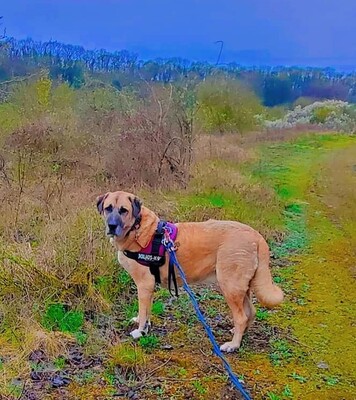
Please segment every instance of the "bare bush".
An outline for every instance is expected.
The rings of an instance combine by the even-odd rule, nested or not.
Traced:
[[[189,176],[189,171],[192,161],[193,136],[192,123],[184,108],[175,97],[172,88],[162,89],[151,88],[151,92],[148,98],[140,104],[137,110],[121,113],[117,111],[105,115],[98,127],[101,131],[92,137],[92,150],[100,161],[101,174],[106,178],[108,182],[119,186],[132,187],[148,186],[156,188],[161,187],[169,187],[186,186]],[[95,129],[95,120],[91,120],[91,132]]]

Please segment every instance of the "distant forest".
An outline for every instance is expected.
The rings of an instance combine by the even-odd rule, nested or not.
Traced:
[[[65,44],[56,41],[40,42],[31,39],[19,40],[8,38],[4,35],[0,43],[0,84],[21,77],[33,74],[43,69],[48,70],[51,79],[60,79],[66,82],[74,88],[79,88],[94,79],[113,86],[119,90],[128,86],[135,86],[139,82],[145,81],[149,82],[191,84],[198,83],[210,76],[225,76],[238,79],[255,92],[265,106],[271,107],[281,105],[289,105],[301,98],[309,98],[314,100],[325,99],[335,99],[356,103],[356,72],[350,73],[342,73],[329,68],[323,69],[279,66],[275,67],[245,67],[235,63],[231,63],[217,66],[206,62],[192,62],[182,58],[159,59],[144,61],[139,59],[137,54],[125,50],[110,52],[103,49],[97,50],[87,50],[80,46]]]

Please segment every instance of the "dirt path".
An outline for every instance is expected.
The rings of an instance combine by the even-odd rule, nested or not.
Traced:
[[[307,303],[298,308],[295,319],[291,319],[291,325],[297,338],[310,347],[310,357],[317,367],[318,371],[310,365],[310,371],[316,384],[315,389],[303,394],[303,398],[355,399],[356,395],[355,383],[356,379],[356,349],[355,345],[356,329],[355,313],[356,309],[356,284],[353,275],[356,260],[355,243],[356,230],[350,228],[355,225],[355,220],[347,220],[355,214],[356,200],[355,192],[356,184],[356,174],[351,163],[356,161],[356,145],[348,149],[331,153],[316,172],[316,182],[305,199],[309,204],[307,225],[310,237],[310,247],[307,253],[293,258],[298,264],[295,277],[297,286],[308,285]],[[327,383],[318,387],[317,381],[320,376]]]

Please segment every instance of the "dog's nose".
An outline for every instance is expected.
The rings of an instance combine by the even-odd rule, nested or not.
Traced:
[[[116,224],[108,224],[109,232],[114,234],[118,225]]]

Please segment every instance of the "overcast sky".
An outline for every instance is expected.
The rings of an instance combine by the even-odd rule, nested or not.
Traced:
[[[127,49],[137,51],[141,57],[162,56],[179,56],[198,59],[215,59],[218,52],[218,46],[213,43],[218,40],[224,40],[223,61],[227,62],[240,57],[260,58],[262,62],[269,60],[281,60],[286,63],[321,63],[356,64],[356,0],[25,0],[4,0],[0,6],[0,11],[9,36],[20,38],[31,37],[36,40],[44,40],[55,39],[63,42],[82,45],[88,48],[105,48],[111,50]]]

